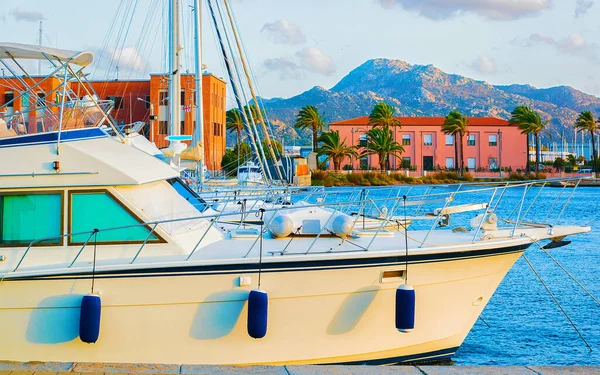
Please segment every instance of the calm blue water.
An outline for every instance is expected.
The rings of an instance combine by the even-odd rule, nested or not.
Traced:
[[[454,361],[460,365],[600,365],[600,306],[578,286],[545,254],[533,245],[525,254],[593,349],[589,350],[531,270],[524,259],[520,258],[508,274],[481,315],[490,326],[478,321],[455,356]],[[593,228],[591,233],[571,237],[572,243],[568,246],[548,251],[552,256],[599,300],[600,292],[600,188],[585,187],[577,189],[563,216],[563,223],[589,225]],[[550,196],[555,197],[561,189],[552,189]]]
[[[524,260],[520,258],[508,274],[483,312],[482,317],[490,326],[478,321],[453,359],[456,365],[600,365],[600,305],[587,295],[544,253],[534,244],[525,254],[593,349],[589,350]],[[583,187],[576,190],[559,223],[578,225],[589,225],[593,228],[591,233],[569,237],[572,243],[568,246],[548,251],[595,296],[600,300],[600,251],[598,247],[600,240],[600,188]],[[554,219],[574,189],[545,188],[526,218],[543,220],[550,210],[555,199],[560,197],[549,216]],[[499,217],[506,217],[520,202],[523,192],[523,188],[506,191],[498,211]],[[485,202],[491,197],[491,192],[482,192],[477,194],[458,198],[454,203]],[[523,206],[527,208],[540,188],[532,188]],[[451,225],[464,224],[461,219],[472,217],[471,213],[452,219]],[[389,196],[389,189],[369,193],[376,197]],[[411,193],[424,192],[426,187],[414,188]],[[429,208],[440,207],[439,202]],[[403,195],[408,188],[402,186]],[[436,190],[444,192],[444,187]]]

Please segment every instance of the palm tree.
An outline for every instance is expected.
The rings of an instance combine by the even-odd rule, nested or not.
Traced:
[[[306,105],[298,113],[294,127],[298,129],[311,129],[312,133],[313,147],[314,152],[318,147],[318,132],[323,130],[325,127],[325,123],[322,118],[315,106]]]
[[[401,153],[404,152],[404,148],[398,142],[394,141],[392,131],[386,127],[378,127],[369,130],[367,133],[367,143],[361,155],[361,156],[376,155],[379,157],[379,162],[380,170],[384,170],[389,167],[389,155],[400,157]]]
[[[454,136],[455,144],[455,155],[456,159],[460,154],[460,164],[457,159],[456,162],[460,175],[462,175],[464,171],[464,148],[463,139],[464,135],[468,133],[469,119],[456,110],[452,110],[445,118],[442,127],[442,131],[446,134]]]
[[[324,132],[318,137],[318,141],[322,145],[316,149],[318,156],[326,155],[324,162],[332,159],[334,170],[339,171],[341,168],[342,161],[347,157],[357,157],[358,153],[353,146],[346,146],[345,139],[341,142],[339,131]]]
[[[593,114],[589,111],[582,111],[578,117],[574,125],[574,126],[579,132],[586,131],[590,133],[591,137],[592,146],[593,168],[593,172],[596,173],[597,164],[596,166],[597,158],[595,144],[595,138],[594,133],[599,129],[598,124],[594,118]]]
[[[535,168],[536,174],[539,170],[540,152],[540,146],[539,133],[543,131],[545,126],[548,124],[548,121],[543,122],[539,114],[527,106],[518,106],[512,111],[509,123],[512,124],[517,125],[521,131],[522,134],[526,134],[528,138],[530,134],[534,134],[535,140],[536,155],[535,162]],[[529,165],[529,141],[528,143],[527,152],[528,154],[527,165]]]
[[[394,117],[395,113],[395,109],[390,105],[384,102],[378,102],[373,108],[369,116],[369,125],[372,125],[374,127],[379,127],[392,128],[394,136],[394,141],[396,141],[396,127],[401,127],[401,123],[398,118]],[[394,161],[394,167],[397,165]]]
[[[395,113],[395,109],[391,106],[384,102],[380,102],[373,107],[372,111],[369,116],[369,125],[372,125],[374,127],[400,127],[401,123],[399,119],[394,117]]]
[[[239,145],[241,142],[241,133],[244,129],[244,124],[240,110],[234,108],[226,112],[226,130],[231,133],[237,133],[237,144]]]

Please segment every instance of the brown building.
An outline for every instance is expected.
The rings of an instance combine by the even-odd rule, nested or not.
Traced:
[[[90,81],[91,86],[100,99],[114,101],[114,108],[111,115],[118,125],[128,124],[139,121],[146,123],[143,133],[160,148],[168,147],[168,142],[164,139],[168,134],[168,80],[165,75],[155,74],[146,79],[103,81]],[[225,111],[226,82],[211,74],[204,74],[202,78],[203,88],[203,111],[205,163],[208,169],[217,170],[221,168],[221,160],[225,150]],[[181,79],[181,109],[182,113],[181,134],[192,135],[195,127],[195,74],[182,74]],[[39,120],[36,112],[29,111],[36,103],[35,99],[25,95],[6,108],[8,116],[17,112],[24,112],[22,122],[26,124],[29,133],[46,131],[52,125]],[[23,90],[23,86],[15,78],[0,77],[0,105],[9,102]],[[49,95],[54,97],[60,93],[58,79],[49,78],[38,87],[37,94],[41,99]],[[76,82],[71,82],[71,88],[80,99],[86,95],[85,90]],[[154,110],[156,121],[150,121],[151,109]],[[32,82],[39,82],[43,77],[34,77]]]

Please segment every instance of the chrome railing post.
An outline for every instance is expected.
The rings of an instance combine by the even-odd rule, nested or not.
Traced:
[[[339,209],[339,203],[336,207],[336,208],[332,214],[329,217],[325,224],[321,227],[319,232],[305,253],[305,255],[308,254],[322,233],[327,227],[331,221],[332,219],[337,213]]]
[[[269,222],[264,225],[264,231],[268,230],[269,226],[277,215],[277,214],[282,208],[280,207],[274,211],[272,216],[270,217]],[[259,233],[257,237],[248,251],[244,256],[244,258],[248,257],[248,256],[251,252],[256,244],[260,239],[262,235],[263,237],[263,233],[259,231]],[[263,216],[263,225],[264,223],[264,214]]]
[[[87,245],[88,243],[95,234],[99,232],[97,229],[94,229],[84,243],[71,263],[68,267],[69,268],[71,268],[75,263],[78,259],[84,249]]]
[[[430,234],[435,228],[435,227],[438,223],[444,210],[449,207],[450,203],[454,200],[454,196],[456,193],[455,191],[454,193],[450,193],[443,208],[441,209],[433,223],[432,227],[430,229],[426,234],[419,247],[420,248],[425,244]]]
[[[527,187],[529,186],[526,186],[524,190],[523,196],[522,196],[518,211],[517,218],[512,232],[511,237],[514,237],[520,220],[523,206],[525,199],[526,196],[529,189]]]
[[[581,181],[581,179],[579,179],[574,187],[572,192],[567,200],[563,206],[560,212],[550,230],[550,234],[552,234],[554,228],[557,224],[573,196],[574,196],[575,192],[577,189]]]
[[[147,243],[149,239],[155,231],[158,225],[158,223],[155,223],[155,224],[137,252],[131,261],[130,264],[133,264],[140,254],[143,248],[144,248]]]
[[[472,243],[474,243],[480,231],[484,221],[489,212],[494,198],[497,192],[497,189],[494,189],[493,193],[489,202],[486,208],[484,215],[480,221],[472,240]]]

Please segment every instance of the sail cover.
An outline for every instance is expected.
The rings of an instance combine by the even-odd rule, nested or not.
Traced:
[[[15,43],[0,43],[0,59],[11,59],[9,58],[20,59],[49,60],[78,65],[84,67],[90,64],[93,60],[93,54],[90,52],[86,52],[65,50],[41,46]]]

